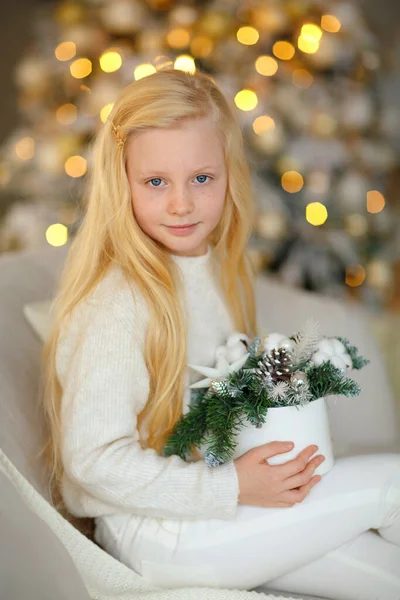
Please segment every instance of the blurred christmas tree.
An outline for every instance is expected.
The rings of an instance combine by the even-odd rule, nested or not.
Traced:
[[[107,116],[121,86],[165,67],[208,72],[235,103],[244,133],[259,213],[252,242],[253,255],[258,268],[272,271],[291,284],[335,295],[352,294],[375,306],[386,303],[392,291],[393,240],[398,239],[398,221],[385,201],[385,187],[388,174],[394,167],[394,153],[389,145],[390,117],[381,114],[376,79],[380,64],[379,49],[356,4],[349,1],[296,0],[215,0],[211,2],[183,0],[78,0],[59,3],[55,11],[48,8],[38,14],[35,26],[36,42],[16,69],[22,125],[7,141],[0,154],[0,252],[32,246],[46,238],[50,244],[61,245],[79,227],[84,177],[92,161],[87,143]]]

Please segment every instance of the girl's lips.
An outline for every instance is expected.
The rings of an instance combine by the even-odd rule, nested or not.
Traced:
[[[186,226],[176,226],[178,227],[172,226],[167,226],[167,229],[174,235],[182,236],[187,235],[188,235],[196,228],[197,224],[197,223],[194,224]]]

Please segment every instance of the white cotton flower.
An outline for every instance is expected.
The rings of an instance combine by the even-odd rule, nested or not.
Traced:
[[[263,338],[261,341],[264,351],[269,352],[274,349],[285,349],[289,352],[293,351],[295,345],[293,341],[289,339],[286,335],[278,333],[271,333]]]
[[[235,333],[230,335],[227,341],[226,346],[226,355],[229,363],[231,364],[238,360],[246,354],[247,354],[247,350],[250,343],[250,338],[246,335],[242,333]]]
[[[312,356],[311,361],[315,366],[319,366],[325,362],[329,361],[335,366],[340,369],[346,374],[347,370],[352,368],[352,361],[350,356],[347,352],[345,346],[340,341],[335,338],[325,338],[318,343],[317,350]]]

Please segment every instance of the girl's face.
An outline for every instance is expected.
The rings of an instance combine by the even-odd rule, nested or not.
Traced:
[[[159,242],[173,254],[188,256],[197,256],[207,253],[208,237],[217,225],[221,217],[225,200],[227,185],[227,177],[222,144],[210,119],[203,118],[190,120],[176,128],[166,129],[158,128],[145,130],[130,137],[127,143],[127,174],[131,192],[132,204],[135,217],[142,230],[153,239]]]

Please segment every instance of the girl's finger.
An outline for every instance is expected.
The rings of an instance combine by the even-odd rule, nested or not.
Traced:
[[[304,470],[308,463],[312,455],[317,451],[318,447],[314,445],[306,448],[295,458],[281,465],[271,466],[271,467],[281,479],[286,479]]]
[[[308,462],[307,467],[301,472],[295,475],[284,480],[283,484],[283,488],[285,491],[291,489],[298,488],[308,483],[313,475],[315,470],[325,459],[324,455],[319,455]]]
[[[303,501],[307,496],[314,485],[315,485],[320,481],[321,477],[317,475],[311,479],[309,483],[294,489],[287,491],[280,495],[280,501],[288,503],[299,503]]]

